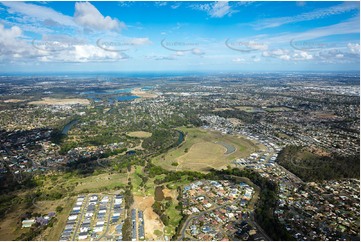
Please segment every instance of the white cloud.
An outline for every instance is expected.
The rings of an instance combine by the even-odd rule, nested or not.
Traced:
[[[181,3],[179,2],[177,3],[173,3],[171,6],[172,9],[176,9],[180,7],[181,5]]]
[[[196,10],[205,11],[210,17],[217,18],[221,18],[227,15],[227,16],[231,16],[234,12],[235,13],[239,11],[232,9],[232,8],[227,1],[218,1],[220,2],[210,3],[192,4],[191,7],[192,8]]]
[[[36,5],[36,4],[27,3],[19,2],[1,2],[4,6],[8,7],[8,12],[13,14],[15,13],[27,16],[28,21],[30,19],[29,18],[33,20],[49,21],[50,20],[53,22],[57,23],[64,26],[70,26],[75,27],[76,25],[74,22],[72,17],[65,15],[54,10],[48,7]]]
[[[235,58],[231,61],[236,62],[245,62],[245,59],[243,58],[238,57],[236,58]]]
[[[337,53],[336,58],[343,58],[345,56],[342,54],[338,54]]]
[[[70,51],[70,54],[73,54],[73,57],[69,61],[73,60],[77,62],[101,61],[108,60],[115,61],[113,60],[125,59],[126,55],[122,54],[122,53],[105,51],[95,46],[91,45],[76,45],[73,50]]]
[[[267,57],[274,57],[285,56],[289,54],[289,50],[283,49],[273,49],[275,50],[264,51],[262,54],[262,56]]]
[[[293,59],[294,60],[309,60],[313,59],[313,55],[307,52],[303,51],[295,53],[294,52]]]
[[[262,54],[263,57],[271,57],[282,60],[287,61],[298,61],[311,60],[313,59],[313,55],[305,51],[292,50],[284,49],[276,49],[274,50],[264,51]]]
[[[360,44],[354,43],[356,44],[350,43],[348,43],[347,46],[349,50],[353,53],[360,54]]]
[[[289,60],[292,58],[288,55],[282,55],[278,57],[280,58],[278,59],[285,60]]]
[[[225,2],[221,1],[223,2],[218,2],[213,5],[209,13],[211,17],[220,18],[226,15],[231,15],[233,12],[231,8],[228,3],[229,2]]]
[[[123,28],[125,28],[125,24],[117,19],[112,19],[112,18],[108,16],[104,17],[99,11],[98,9],[94,7],[91,3],[87,2],[77,2],[75,5],[75,12],[74,16],[75,22],[87,29],[97,30],[101,31],[104,30],[108,30],[119,31]]]
[[[192,54],[201,56],[205,54],[203,50],[202,52],[202,50],[198,48],[194,48],[193,50],[192,48]]]
[[[157,1],[159,2],[154,2],[155,6],[158,7],[166,6],[167,4],[167,2],[161,1]]]
[[[133,38],[128,41],[133,45],[144,45],[153,43],[148,39],[150,38]]]
[[[259,21],[253,25],[256,29],[262,29],[278,27],[286,24],[306,21],[324,18],[329,16],[336,15],[355,10],[359,10],[359,2],[344,2],[344,3],[334,6],[328,8],[313,10],[315,11],[300,14],[300,15],[285,17],[275,18],[271,18],[260,21]]]
[[[107,51],[96,46],[88,44],[77,44],[79,45],[74,45],[64,50],[55,52],[50,52],[52,53],[37,59],[41,62],[56,62],[75,63],[98,62],[112,62],[127,59],[130,57],[121,52],[117,52]]]
[[[13,61],[14,59],[18,59],[23,62],[22,58],[32,56],[32,57],[37,56],[39,51],[29,45],[23,40],[21,39],[22,35],[22,31],[19,27],[15,26],[9,28],[5,28],[0,22],[0,60],[5,61]]]
[[[0,60],[3,62],[10,62],[25,63],[30,61],[35,63],[42,62],[93,62],[116,61],[129,58],[126,54],[119,52],[112,52],[104,50],[94,45],[82,43],[82,40],[71,39],[66,36],[44,36],[43,39],[36,42],[32,41],[26,41],[22,39],[22,30],[18,27],[14,26],[10,28],[6,28],[0,23]]]
[[[274,43],[281,44],[286,43],[290,44],[292,41],[297,43],[298,41],[305,40],[310,40],[319,38],[324,37],[336,35],[360,33],[360,21],[359,16],[347,20],[343,22],[332,25],[321,27],[314,28],[303,32],[295,33],[279,34],[276,36],[265,39],[264,42],[269,43]]]

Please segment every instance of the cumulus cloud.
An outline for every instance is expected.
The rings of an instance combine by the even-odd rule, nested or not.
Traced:
[[[36,62],[91,62],[116,61],[129,58],[126,54],[119,52],[116,53],[103,50],[94,45],[84,43],[83,40],[72,39],[67,36],[48,36],[44,36],[43,39],[36,41],[25,41],[22,37],[22,31],[17,25],[10,28],[6,28],[0,23],[0,60],[11,62],[15,61],[20,62],[29,62],[30,60]]]
[[[24,57],[35,56],[39,55],[38,51],[32,48],[25,41],[21,39],[22,34],[22,30],[18,27],[14,26],[10,28],[5,28],[0,22],[0,59],[4,61],[11,61],[17,59],[22,60],[20,59]]]
[[[93,45],[87,44],[77,44],[61,51],[55,52],[51,52],[51,54],[43,56],[37,60],[41,62],[62,62],[75,63],[98,62],[110,62],[122,60],[130,58],[129,56],[122,52],[113,52],[104,50]]]
[[[355,44],[351,43],[348,43],[347,48],[348,46],[348,48],[351,52],[352,53],[360,54],[360,44],[356,43]]]
[[[77,2],[75,5],[75,11],[74,18],[75,22],[82,26],[86,29],[96,30],[101,31],[105,30],[114,31],[119,31],[123,28],[125,28],[125,24],[117,19],[112,19],[112,18],[108,16],[104,17],[91,3],[87,2]]]
[[[299,52],[297,52],[293,54],[293,60],[311,60],[313,59],[313,55],[307,52],[303,51]]]
[[[315,57],[312,54],[305,51],[294,50],[282,49],[273,49],[275,50],[264,51],[262,54],[263,57],[271,57],[282,60],[287,61],[300,61],[311,60]]]

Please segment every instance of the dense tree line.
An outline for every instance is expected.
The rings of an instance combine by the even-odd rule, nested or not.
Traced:
[[[131,214],[131,209],[130,209],[134,201],[134,198],[132,192],[132,187],[130,179],[126,188],[124,195],[125,205],[125,207],[127,211],[127,217],[124,221],[124,223],[122,229],[123,240],[127,241],[131,241],[132,239],[131,233],[132,229]]]
[[[145,139],[144,140],[141,146],[151,152],[158,152],[162,153],[163,152],[167,149],[176,145],[178,138],[178,134],[179,133],[174,130],[164,129],[158,129],[160,130],[155,130],[152,132],[152,136]]]
[[[337,179],[348,178],[360,178],[360,162],[359,155],[347,156],[341,156],[334,154],[329,155],[331,156],[321,156],[312,153],[303,147],[297,146],[286,146],[280,153],[277,159],[278,163],[305,181],[317,181]]]

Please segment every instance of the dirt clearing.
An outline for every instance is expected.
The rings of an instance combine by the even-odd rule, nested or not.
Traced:
[[[154,197],[152,196],[134,196],[134,202],[133,207],[137,209],[142,210],[144,214],[145,236],[146,241],[147,240],[164,240],[162,236],[158,236],[154,234],[154,231],[159,230],[159,231],[163,231],[164,226],[159,217],[153,210],[152,206],[154,202]]]

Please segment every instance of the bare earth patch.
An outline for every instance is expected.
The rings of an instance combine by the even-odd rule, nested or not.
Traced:
[[[77,104],[84,105],[89,105],[90,103],[91,102],[87,99],[69,98],[65,99],[51,98],[43,98],[43,99],[39,101],[35,101],[29,102],[29,104],[38,105],[73,105]]]
[[[137,209],[143,210],[144,216],[145,236],[146,240],[163,240],[162,236],[160,237],[154,234],[154,231],[159,230],[159,231],[163,231],[164,226],[159,217],[153,210],[152,206],[154,202],[154,197],[152,196],[134,196],[134,203],[133,207]]]
[[[135,132],[130,132],[126,134],[131,137],[142,138],[147,138],[152,136],[152,133],[143,131],[133,131]]]
[[[219,111],[229,111],[227,110],[231,111],[235,109],[231,108],[216,108],[212,111],[216,111],[214,112]]]
[[[150,91],[145,91],[140,88],[135,88],[130,92],[134,95],[138,96],[142,98],[154,98],[158,96],[157,94]]]
[[[7,100],[3,100],[4,103],[15,103],[22,102],[25,100],[15,99],[9,99]]]
[[[171,190],[167,188],[165,188],[161,191],[163,191],[164,197],[170,197],[174,200],[178,199],[177,198],[177,191],[175,190]]]

